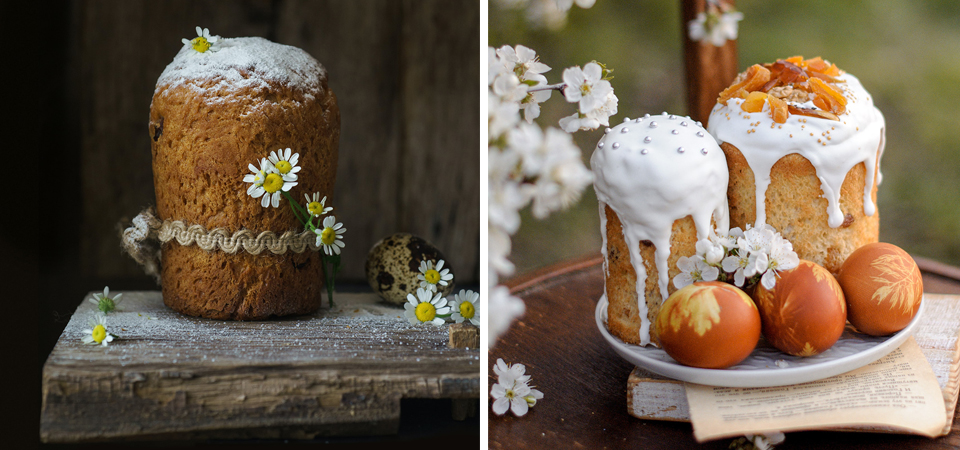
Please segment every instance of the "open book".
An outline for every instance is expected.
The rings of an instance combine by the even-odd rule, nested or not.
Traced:
[[[925,294],[926,310],[913,337],[920,351],[930,364],[940,388],[946,415],[946,423],[937,435],[944,435],[950,432],[960,390],[960,347],[957,342],[960,331],[960,295]],[[636,367],[628,379],[627,399],[628,411],[631,415],[643,419],[678,421],[690,421],[690,412],[686,388],[683,382],[660,376]],[[849,424],[850,415],[837,413],[837,425],[812,426],[807,430],[824,428],[857,431],[928,434],[909,427],[892,427],[866,423],[854,425]],[[874,366],[903,364],[903,350],[914,343],[909,339],[901,349],[873,364]],[[834,377],[840,382],[844,375]],[[893,370],[885,370],[892,374]]]

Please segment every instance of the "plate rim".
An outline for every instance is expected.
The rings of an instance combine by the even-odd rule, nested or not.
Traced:
[[[820,380],[845,373],[867,365],[887,355],[898,347],[913,334],[925,309],[925,293],[921,300],[921,304],[912,321],[902,330],[890,336],[885,340],[870,348],[839,358],[807,365],[782,368],[752,369],[741,370],[696,368],[682,365],[673,360],[663,361],[642,354],[636,350],[640,346],[625,343],[611,334],[606,327],[606,321],[608,301],[605,292],[598,301],[595,310],[595,317],[598,328],[607,342],[620,357],[637,366],[649,371],[675,380],[705,385],[723,387],[772,387],[792,385]]]

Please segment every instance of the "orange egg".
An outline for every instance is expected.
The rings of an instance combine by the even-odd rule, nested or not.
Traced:
[[[918,310],[921,302],[923,290],[922,276],[916,263],[905,251],[894,245],[886,243],[871,243],[863,246],[853,252],[842,265],[838,276],[838,280],[845,294],[848,307],[848,320],[860,332],[871,335],[880,336],[891,334],[901,330],[909,324]]]
[[[760,318],[754,303],[743,291],[729,284],[718,282],[697,282],[676,291],[663,303],[655,324],[661,346],[667,354],[682,364],[695,367],[720,369],[734,365],[746,358],[755,348],[760,336]]]
[[[839,338],[845,327],[847,313],[843,292],[833,275],[823,267],[806,260],[800,260],[799,265],[791,270],[779,272],[774,288],[770,291],[762,285],[758,285],[753,296],[761,316],[764,337],[772,345],[783,352],[796,356],[811,356],[829,349]]]

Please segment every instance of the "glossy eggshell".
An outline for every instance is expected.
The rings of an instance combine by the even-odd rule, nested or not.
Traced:
[[[797,267],[790,270],[779,272],[774,288],[770,291],[761,285],[757,285],[754,296],[762,321],[764,338],[777,349],[794,356],[811,356],[829,349],[839,338],[843,332],[846,322],[847,312],[843,293],[834,276],[823,267],[807,260],[800,260]]]
[[[753,302],[743,291],[729,284],[717,282],[698,282],[677,290],[663,303],[656,322],[661,347],[669,355],[682,364],[694,367],[716,369],[727,368],[740,362],[752,352],[759,340],[761,324],[759,314]]]
[[[906,327],[917,313],[922,299],[923,285],[921,273],[915,261],[905,251],[894,245],[886,243],[873,243],[860,247],[849,256],[840,269],[838,280],[845,295],[848,307],[848,320],[860,332],[876,336],[888,335],[899,331]]]

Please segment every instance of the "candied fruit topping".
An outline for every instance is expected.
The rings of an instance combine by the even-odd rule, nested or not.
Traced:
[[[791,113],[833,120],[839,120],[837,116],[845,112],[847,101],[841,89],[836,85],[844,81],[837,78],[843,73],[835,65],[818,57],[805,59],[801,56],[793,56],[776,62],[761,65],[755,64],[739,75],[734,82],[720,93],[717,103],[724,104],[732,98],[742,98],[741,110],[748,112],[760,112],[766,102],[770,105],[770,113],[775,122],[784,123]],[[812,99],[816,108],[802,108],[793,104],[805,103]]]

